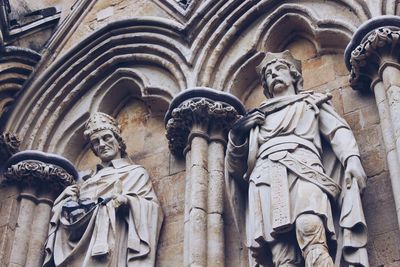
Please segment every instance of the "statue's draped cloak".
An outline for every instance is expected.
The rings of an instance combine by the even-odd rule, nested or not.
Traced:
[[[343,169],[349,156],[359,156],[359,152],[353,135],[347,123],[336,113],[325,95],[304,93],[297,95],[274,98],[261,104],[260,109],[267,114],[265,123],[253,129],[245,143],[238,145],[229,140],[226,156],[226,179],[227,193],[238,229],[246,228],[246,237],[242,237],[254,254],[256,260],[266,266],[272,263],[264,258],[268,242],[273,242],[278,235],[272,227],[272,209],[274,198],[271,197],[271,171],[274,164],[281,164],[271,160],[271,155],[280,155],[284,157],[288,153],[299,162],[327,175],[334,180],[336,184],[343,188],[339,196],[332,194],[317,182],[312,182],[297,175],[285,168],[285,176],[288,181],[289,190],[290,223],[293,229],[296,218],[301,214],[306,213],[318,214],[322,219],[326,229],[330,251],[337,265],[344,259],[349,265],[369,266],[366,254],[366,226],[356,181],[349,191],[346,187],[343,175]],[[250,265],[255,266],[254,258],[250,256]],[[340,249],[336,249],[337,244]]]
[[[46,254],[44,266],[66,266],[70,267],[101,266],[121,267],[154,266],[157,246],[158,237],[163,218],[162,212],[148,175],[143,167],[131,164],[127,159],[118,159],[112,161],[110,166],[99,169],[94,176],[83,182],[80,186],[80,199],[90,198],[93,202],[120,194],[128,197],[128,205],[117,208],[113,207],[113,201],[109,201],[106,205],[98,205],[76,222],[71,225],[62,215],[62,206],[69,198],[57,199],[53,208],[53,214],[50,224],[49,236],[46,246]]]

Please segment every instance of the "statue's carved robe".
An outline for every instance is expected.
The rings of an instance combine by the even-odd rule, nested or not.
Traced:
[[[238,227],[245,222],[246,226],[247,247],[251,248],[255,260],[264,265],[271,264],[265,258],[268,245],[282,234],[293,230],[295,221],[299,215],[309,213],[318,215],[323,220],[331,254],[335,254],[337,243],[341,249],[332,257],[338,261],[344,258],[348,263],[368,266],[366,251],[366,226],[356,182],[349,191],[344,184],[343,167],[350,156],[360,156],[355,139],[347,123],[336,113],[325,95],[319,94],[302,93],[297,95],[273,98],[264,102],[259,109],[267,114],[264,124],[252,129],[249,137],[244,144],[234,144],[230,138],[226,155],[226,177],[227,191]],[[243,192],[243,188],[248,188],[247,192]],[[240,220],[245,216],[246,222]],[[285,177],[284,181],[279,179]]]
[[[44,266],[66,266],[70,267],[99,266],[121,267],[154,266],[159,233],[163,218],[162,212],[148,175],[143,167],[131,164],[127,159],[117,159],[112,161],[110,166],[98,169],[94,176],[84,181],[80,186],[79,199],[90,198],[93,202],[97,202],[99,198],[107,198],[119,194],[126,196],[129,203],[116,209],[113,205],[113,201],[109,201],[106,205],[98,205],[75,223],[69,223],[62,215],[62,206],[69,198],[57,199],[53,208],[53,214],[50,224],[49,237],[46,247],[46,255]]]

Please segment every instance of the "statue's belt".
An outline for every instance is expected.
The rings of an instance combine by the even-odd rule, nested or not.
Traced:
[[[278,160],[277,161],[283,165],[288,169],[297,175],[301,178],[314,184],[321,188],[325,192],[333,199],[336,200],[339,195],[341,191],[341,187],[330,177],[322,172],[315,169],[302,162],[295,157],[290,153],[286,151],[286,155]],[[274,161],[274,157],[272,156],[268,158]]]
[[[341,187],[331,178],[327,175],[317,170],[302,162],[292,155],[289,151],[293,151],[299,147],[299,146],[307,149],[320,158],[318,150],[312,142],[295,135],[290,135],[286,136],[279,136],[272,138],[260,146],[257,157],[264,158],[268,157],[272,161],[280,163],[303,179],[313,183],[317,185],[333,199],[337,199],[341,191]]]
[[[264,158],[268,155],[272,154],[274,152],[281,150],[283,150],[278,147],[285,146],[289,146],[293,144],[296,144],[306,148],[310,150],[316,155],[320,158],[320,154],[318,150],[314,144],[310,141],[292,134],[291,135],[281,136],[277,136],[270,139],[262,143],[262,144],[259,149],[257,154],[257,158]]]

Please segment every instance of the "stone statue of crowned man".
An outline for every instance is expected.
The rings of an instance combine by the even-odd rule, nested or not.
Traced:
[[[50,222],[49,236],[46,245],[46,253],[44,266],[62,266],[75,267],[92,266],[123,267],[154,266],[159,233],[163,218],[161,209],[147,172],[142,166],[133,164],[127,157],[125,144],[121,136],[120,128],[114,118],[106,114],[98,112],[93,114],[87,122],[84,134],[91,144],[91,148],[97,157],[101,158],[101,164],[97,165],[95,170],[82,177],[82,181],[66,188],[56,200],[52,211],[53,215]]]
[[[359,195],[366,187],[366,175],[360,161],[360,154],[353,134],[349,126],[334,109],[330,103],[331,95],[302,90],[301,63],[294,59],[288,50],[282,53],[267,53],[264,59],[257,69],[267,98],[258,108],[249,112],[235,123],[230,131],[226,157],[226,175],[227,191],[234,213],[234,217],[240,229],[240,221],[246,226],[246,242],[249,249],[250,266],[368,266],[366,247],[367,238],[365,220]]]

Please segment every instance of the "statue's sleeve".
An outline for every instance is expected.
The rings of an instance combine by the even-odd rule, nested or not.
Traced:
[[[225,187],[228,203],[228,207],[230,208],[236,228],[239,233],[241,242],[245,245],[246,244],[245,227],[244,221],[247,198],[244,189],[248,187],[247,181],[245,180],[244,175],[247,171],[249,143],[248,139],[242,144],[238,145],[234,144],[229,134],[225,162]]]
[[[128,177],[123,184],[124,192],[122,193],[128,197],[129,214],[127,218],[128,230],[128,241],[127,245],[128,253],[128,263],[137,259],[145,256],[149,264],[154,264],[155,254],[160,230],[163,218],[162,210],[153,188],[147,171],[143,167],[139,166],[130,172]]]
[[[243,182],[243,177],[247,170],[247,166],[248,160],[247,161],[249,147],[248,144],[248,139],[242,144],[238,145],[234,144],[231,137],[229,133],[225,164],[226,171],[230,177],[234,178],[236,181]]]
[[[333,151],[344,167],[347,160],[351,156],[356,156],[360,157],[358,147],[354,135],[346,121],[342,118],[337,113],[332,106],[327,103],[321,105],[319,117],[320,129],[321,134],[331,145]]]
[[[343,178],[341,184],[343,191],[339,201],[340,211],[339,225],[341,230],[338,233],[338,245],[341,249],[337,251],[342,252],[342,256],[345,262],[350,266],[361,266],[365,267],[369,266],[366,248],[367,238],[367,229],[362,207],[357,181],[353,178],[352,185],[349,190],[344,183]],[[340,161],[345,167],[346,159],[353,155],[360,157],[355,138],[349,126],[335,111],[329,104],[325,103],[320,110],[320,130],[323,136],[330,142],[332,149]],[[335,179],[339,181],[341,179]]]

